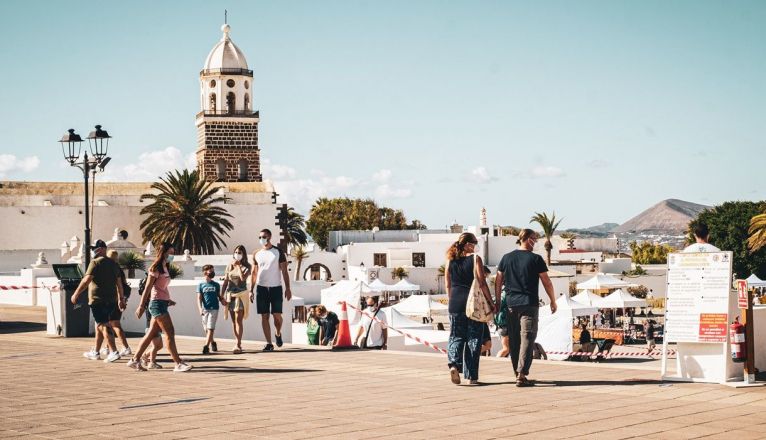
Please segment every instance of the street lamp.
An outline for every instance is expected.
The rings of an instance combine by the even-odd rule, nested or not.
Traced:
[[[85,270],[89,266],[90,260],[91,233],[90,224],[89,201],[89,196],[88,183],[91,172],[95,176],[97,166],[102,171],[111,158],[106,156],[110,137],[106,131],[101,129],[101,125],[96,125],[94,130],[88,136],[89,148],[93,157],[89,158],[87,150],[83,152],[83,158],[80,160],[80,154],[82,150],[82,139],[80,135],[76,134],[74,129],[69,129],[67,133],[59,140],[65,160],[72,166],[78,168],[83,172],[84,182],[84,215],[85,219],[84,240],[86,248],[84,252],[85,262]]]

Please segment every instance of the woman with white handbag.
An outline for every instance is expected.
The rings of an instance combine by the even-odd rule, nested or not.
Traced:
[[[445,275],[445,286],[449,301],[450,335],[448,346],[448,365],[452,382],[460,385],[460,369],[464,377],[472,385],[477,384],[481,346],[483,341],[483,323],[491,321],[494,309],[484,274],[484,265],[481,258],[474,254],[478,240],[473,233],[464,233],[448,248]]]

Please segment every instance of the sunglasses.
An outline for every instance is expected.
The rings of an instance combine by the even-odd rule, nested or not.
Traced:
[[[270,237],[266,236],[259,236],[259,239],[267,239]]]

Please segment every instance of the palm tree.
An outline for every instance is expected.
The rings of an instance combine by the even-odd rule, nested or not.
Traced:
[[[299,281],[300,279],[302,262],[310,256],[306,251],[303,246],[295,246],[292,251],[292,255],[297,263],[296,271],[295,276],[295,281]]]
[[[402,267],[395,267],[391,272],[391,274],[392,278],[401,280],[407,277],[408,276],[408,272]]]
[[[232,217],[223,206],[216,206],[225,202],[225,197],[217,195],[218,189],[213,183],[202,180],[197,171],[182,170],[168,173],[157,182],[153,183],[151,187],[157,193],[145,194],[141,198],[153,201],[139,212],[146,217],[141,224],[143,240],[154,243],[171,242],[178,251],[188,249],[194,254],[213,254],[216,249],[222,249],[226,244],[221,235],[228,236],[233,224],[226,218]]]
[[[145,261],[143,257],[137,253],[132,251],[128,251],[119,255],[119,265],[123,268],[128,270],[128,278],[132,279],[135,278],[135,270],[145,270],[146,265]]]
[[[751,218],[750,225],[748,232],[750,234],[748,240],[748,246],[751,252],[755,252],[766,245],[766,213],[762,213]]]
[[[537,213],[531,218],[530,222],[538,223],[543,230],[546,239],[545,243],[546,257],[547,264],[551,265],[551,251],[553,246],[550,239],[561,221],[561,219],[556,221],[555,211],[550,217],[545,213]]]
[[[303,215],[295,211],[293,207],[288,207],[286,214],[285,237],[288,244],[294,246],[305,246],[308,242],[308,238],[305,229],[305,219]]]

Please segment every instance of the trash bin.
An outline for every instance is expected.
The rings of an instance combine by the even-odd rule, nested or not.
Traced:
[[[59,281],[61,303],[61,335],[65,337],[83,337],[89,335],[90,308],[88,307],[86,294],[81,294],[77,304],[72,304],[71,299],[77,287],[80,283],[83,277],[79,264],[54,264],[53,267],[54,272]]]

